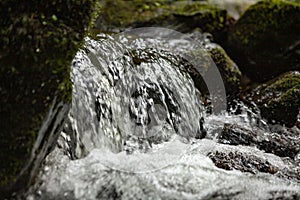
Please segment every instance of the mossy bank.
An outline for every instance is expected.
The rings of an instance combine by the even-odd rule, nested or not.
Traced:
[[[70,104],[72,87],[69,77],[69,66],[75,54],[82,43],[85,34],[95,17],[97,5],[97,0],[78,1],[74,0],[58,1],[5,1],[0,2],[1,27],[0,34],[0,78],[1,82],[0,89],[0,116],[1,122],[0,126],[1,136],[0,146],[1,150],[0,156],[1,160],[0,169],[0,194],[6,194],[23,189],[32,182],[39,165],[47,152],[53,146],[62,125]]]
[[[210,5],[204,1],[197,2],[179,1],[168,1],[162,0],[152,1],[134,0],[130,1],[116,0],[105,0],[102,4],[102,11],[98,18],[95,26],[98,29],[106,31],[119,31],[128,28],[149,27],[149,26],[169,28],[175,30],[185,33],[186,32],[190,32],[196,29],[202,32],[209,32],[214,36],[216,40],[221,40],[225,37],[227,16],[226,10]]]

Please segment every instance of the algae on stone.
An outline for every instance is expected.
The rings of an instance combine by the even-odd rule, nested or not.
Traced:
[[[252,94],[250,95],[250,99],[254,101],[258,106],[260,108],[262,117],[266,119],[271,123],[279,123],[284,124],[288,126],[294,126],[297,120],[297,117],[300,111],[300,72],[296,71],[292,72],[288,72],[254,89]]]
[[[237,63],[240,67],[242,71],[248,75],[252,79],[259,82],[263,82],[271,79],[283,72],[298,69],[300,69],[300,56],[299,52],[300,30],[300,4],[281,0],[264,0],[249,7],[247,10],[236,23],[233,30],[229,35],[228,47],[230,55]]]
[[[191,66],[187,67],[188,71],[192,78],[196,86],[202,94],[204,96],[208,95],[209,93],[207,86],[204,80],[204,78],[210,69],[210,68],[215,66],[220,73],[226,92],[227,100],[229,102],[237,96],[240,91],[241,72],[238,67],[230,58],[222,47],[214,43],[211,43],[206,45],[202,51],[195,54],[197,62],[201,62],[201,71],[195,69],[195,66]]]
[[[241,73],[237,65],[230,58],[222,47],[217,45],[211,45],[207,47],[207,48],[211,56],[211,57],[216,65],[223,79],[224,85],[226,90],[226,94],[229,96],[235,96],[240,91]]]
[[[0,89],[0,116],[1,122],[0,129],[1,133],[0,174],[0,193],[8,194],[13,191],[24,189],[33,179],[40,163],[47,152],[51,148],[57,137],[64,120],[64,116],[68,110],[71,98],[71,83],[69,79],[69,68],[73,57],[82,43],[87,29],[95,17],[97,1],[93,0],[78,1],[74,0],[60,1],[11,1],[5,0],[0,3],[1,26],[0,35],[0,78],[1,82]]]

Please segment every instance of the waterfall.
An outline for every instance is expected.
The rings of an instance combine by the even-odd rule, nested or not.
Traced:
[[[152,33],[156,37],[149,37],[149,32],[140,30],[136,32],[131,31],[116,35],[100,34],[94,39],[86,37],[84,48],[78,51],[71,65],[71,77],[73,84],[72,106],[64,129],[56,147],[48,156],[35,184],[26,194],[26,199],[224,199],[228,198],[245,199],[265,199],[292,195],[299,197],[300,186],[297,178],[289,181],[287,177],[299,169],[294,168],[293,159],[283,158],[266,152],[253,145],[231,145],[232,139],[219,136],[232,122],[237,126],[236,131],[243,130],[261,133],[256,141],[265,141],[274,136],[273,132],[276,128],[294,135],[293,130],[288,130],[283,127],[270,127],[261,120],[258,113],[253,112],[243,104],[239,105],[241,110],[237,115],[224,110],[224,86],[220,84],[221,78],[217,72],[213,78],[206,78],[206,84],[212,95],[213,113],[209,115],[201,100],[203,94],[195,87],[187,66],[193,66],[197,63],[197,70],[202,76],[207,70],[207,65],[211,60],[205,52],[206,36],[201,34],[183,35],[161,29],[152,29]],[[217,159],[223,159],[228,156],[249,164],[245,168],[245,174],[238,170],[238,166],[230,171],[216,167]],[[257,163],[265,167],[257,170]],[[239,134],[238,139],[245,135]]]

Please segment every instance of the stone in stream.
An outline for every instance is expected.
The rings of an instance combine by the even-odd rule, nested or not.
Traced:
[[[230,56],[236,61],[242,72],[246,74],[250,78],[255,81],[262,82],[268,81],[283,72],[286,72],[291,70],[300,69],[300,55],[299,51],[300,47],[300,4],[281,0],[263,0],[249,7],[236,23],[229,34],[227,50]]]
[[[204,51],[206,51],[202,58],[200,58],[201,62],[202,70],[201,74],[196,70],[195,66],[190,66],[186,63],[184,63],[190,74],[194,82],[196,87],[200,90],[202,94],[208,94],[209,92],[206,85],[205,81],[203,79],[202,75],[204,76],[211,69],[209,68],[215,65],[219,71],[226,90],[227,101],[231,102],[238,94],[240,91],[241,73],[238,67],[227,54],[223,48],[219,45],[214,43],[209,43],[205,45]],[[212,59],[206,59],[210,57]],[[195,54],[198,55],[203,55],[201,54]],[[213,65],[212,64],[213,61]]]
[[[299,141],[299,137],[298,133],[290,130],[284,131],[278,131],[268,135],[262,130],[250,130],[246,128],[241,127],[235,124],[225,124],[222,130],[218,136],[218,142],[225,144],[236,145],[256,146],[258,148],[265,151],[265,152],[274,154],[281,157],[290,157],[292,160],[300,150]]]
[[[227,170],[238,170],[242,172],[248,172],[254,174],[261,172],[265,173],[274,174],[275,176],[295,181],[296,182],[300,182],[299,170],[297,165],[289,163],[289,168],[284,168],[278,167],[270,163],[267,159],[258,157],[253,155],[248,155],[250,154],[237,151],[233,152],[232,151],[228,152],[222,152],[216,151],[208,153],[208,156],[218,168],[221,168]],[[283,160],[283,162],[288,162],[290,161]]]
[[[215,151],[217,152],[212,152],[208,154],[208,157],[210,157],[216,166],[227,170],[231,170],[235,169],[244,172],[249,172],[254,174],[258,172],[263,172],[273,174],[274,174],[279,170],[274,166],[273,166],[266,160],[264,160],[254,156],[249,156],[241,154],[243,153],[237,152],[231,152],[227,153],[221,152]]]
[[[81,44],[86,31],[94,18],[96,1],[92,0],[82,2],[73,0],[63,1],[39,2],[14,2],[3,0],[0,4],[1,25],[0,38],[0,78],[1,82],[0,89],[0,117],[1,121],[0,126],[1,135],[0,146],[1,150],[0,157],[0,193],[4,196],[23,189],[33,182],[41,163],[48,152],[56,141],[69,108],[71,97],[72,86],[69,77],[69,69],[71,61]]]
[[[266,83],[259,86],[252,91],[252,93],[248,94],[247,101],[252,101],[260,108],[262,118],[266,118],[270,124],[278,123],[283,124],[290,127],[296,125],[298,119],[300,108],[300,72],[296,71],[292,72],[288,72]]]
[[[241,78],[242,76],[239,68],[238,67],[227,54],[224,49],[221,46],[214,44],[207,46],[207,49],[212,59],[216,65],[222,77],[223,81],[226,91],[227,96],[229,100],[233,100],[239,92],[240,90]]]

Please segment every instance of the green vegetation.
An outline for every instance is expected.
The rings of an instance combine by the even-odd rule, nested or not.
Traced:
[[[183,32],[188,32],[192,31],[196,28],[203,32],[208,32],[213,34],[218,39],[224,35],[225,26],[227,18],[227,11],[208,5],[207,2],[192,2],[187,3],[186,1],[168,1],[162,0],[152,1],[134,0],[130,1],[116,0],[105,0],[102,6],[102,12],[97,21],[96,28],[107,31],[113,31],[131,27],[143,27],[156,26],[170,28]]]
[[[227,95],[229,95],[233,97],[235,97],[240,90],[241,74],[240,70],[237,66],[230,58],[226,53],[224,49],[220,46],[215,45],[211,48],[208,49],[209,52],[211,57],[218,68],[223,79],[223,80]]]
[[[256,81],[263,82],[271,79],[283,72],[291,70],[300,69],[299,56],[297,52],[299,47],[300,33],[300,4],[281,0],[264,0],[252,5],[241,17],[237,22],[232,33],[229,37],[229,43],[230,55],[236,60],[242,71],[246,73],[251,78]]]
[[[279,123],[284,124],[288,126],[293,126],[296,122],[300,107],[300,72],[289,72],[282,75],[257,88],[253,91],[252,98],[257,104],[261,110],[262,117],[266,118],[269,122],[274,123]]]
[[[86,32],[91,26],[96,16],[95,10],[98,8],[96,0],[87,0],[79,1],[75,0],[57,1],[13,1],[5,0],[0,2],[1,27],[0,32],[0,73],[1,85],[0,89],[1,101],[0,115],[1,123],[0,127],[1,133],[1,139],[0,143],[1,149],[0,157],[1,161],[0,168],[0,193],[21,189],[27,186],[31,178],[30,173],[36,163],[29,163],[29,159],[31,158],[32,148],[37,138],[38,133],[51,106],[56,96],[56,102],[61,102],[66,106],[70,103],[71,97],[71,83],[69,79],[69,68],[72,60],[79,47],[81,46]],[[56,119],[52,119],[47,130],[59,130],[60,122],[53,124]],[[36,153],[39,154],[42,147],[46,143],[54,140],[46,135]],[[58,107],[58,112],[66,113],[65,109]],[[20,174],[26,164],[30,165],[27,169]]]

